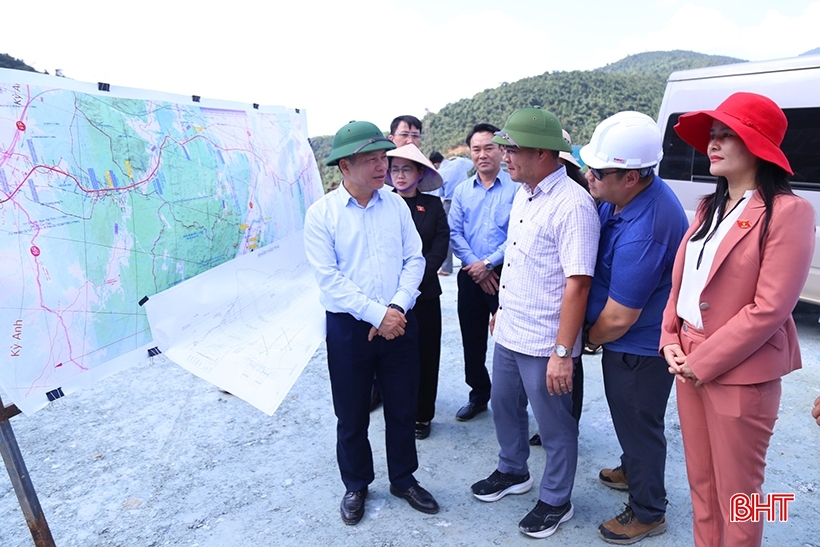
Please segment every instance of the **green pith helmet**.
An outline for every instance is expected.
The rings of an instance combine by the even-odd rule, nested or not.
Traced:
[[[538,108],[524,108],[515,111],[507,120],[502,130],[496,133],[491,142],[506,146],[515,146],[525,148],[536,148],[555,151],[573,152],[571,147],[563,137],[562,128],[558,118],[549,111]]]
[[[384,136],[377,126],[369,122],[359,121],[351,121],[340,129],[334,136],[332,150],[326,161],[327,166],[338,165],[339,160],[356,154],[380,150],[390,150],[396,148],[395,144]]]

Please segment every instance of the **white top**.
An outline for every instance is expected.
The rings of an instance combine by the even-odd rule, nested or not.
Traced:
[[[419,293],[417,289],[422,279],[425,263],[422,253],[422,244],[408,207],[402,198],[388,189],[376,190],[366,206],[360,206],[343,185],[313,204],[306,213],[304,231],[305,250],[320,289],[320,302],[327,311],[339,313],[347,313],[378,328],[386,313],[388,304],[397,304],[406,311],[412,308]]]
[[[563,165],[537,185],[534,191],[524,184],[515,195],[510,216],[508,235],[499,290],[499,310],[495,321],[494,340],[508,349],[531,356],[548,357],[553,352],[559,325],[560,313],[567,277],[578,275],[594,276],[601,223],[593,199],[585,190],[567,176]],[[573,356],[581,354],[580,331],[574,347]]]
[[[684,266],[681,284],[676,310],[679,317],[698,328],[702,329],[703,325],[700,307],[700,296],[704,288],[710,273],[718,247],[731,228],[736,225],[737,221],[756,190],[748,190],[740,201],[719,224],[715,230],[717,211],[713,220],[711,232],[704,238],[697,241],[688,241],[686,245]],[[699,257],[701,262],[698,268]]]

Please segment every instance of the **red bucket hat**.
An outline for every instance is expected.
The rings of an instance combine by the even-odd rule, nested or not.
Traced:
[[[791,175],[794,175],[787,158],[780,148],[788,125],[786,116],[777,104],[767,97],[755,93],[739,92],[731,95],[714,110],[698,111],[681,115],[674,129],[681,138],[701,153],[706,154],[710,136],[710,131],[713,119],[719,120],[736,133],[752,154],[759,158],[779,166]]]

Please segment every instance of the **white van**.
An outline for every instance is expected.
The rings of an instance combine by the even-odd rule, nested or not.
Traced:
[[[676,193],[691,220],[701,197],[714,191],[715,178],[709,173],[709,159],[682,141],[672,129],[680,115],[695,110],[713,109],[731,94],[738,91],[754,92],[771,98],[783,109],[788,119],[788,128],[782,147],[795,173],[790,179],[795,192],[813,203],[816,212],[820,212],[820,54],[772,61],[752,62],[674,72],[669,77],[659,114],[658,123],[664,136],[664,156],[659,166],[658,173]],[[801,295],[802,300],[820,304],[820,242],[818,240],[808,279]]]

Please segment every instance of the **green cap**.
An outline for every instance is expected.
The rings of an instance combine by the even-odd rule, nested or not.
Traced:
[[[555,151],[573,152],[571,147],[563,137],[561,124],[556,116],[548,111],[536,107],[519,109],[511,114],[501,131],[497,132],[492,140],[496,144],[526,148],[536,148]]]
[[[385,137],[375,124],[362,121],[351,121],[340,129],[334,136],[332,150],[326,161],[327,166],[338,165],[339,160],[360,153],[364,153],[379,150],[391,150],[396,148],[395,144]]]

